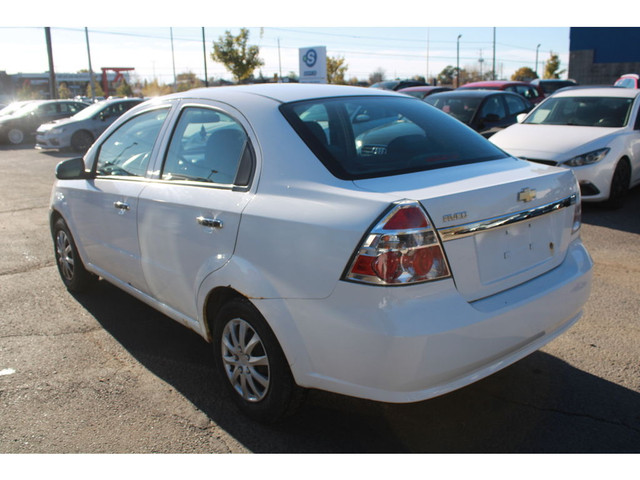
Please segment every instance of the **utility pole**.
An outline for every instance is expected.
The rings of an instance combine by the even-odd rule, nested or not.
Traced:
[[[493,27],[493,59],[492,74],[493,80],[496,80],[496,27]]]
[[[45,35],[47,48],[49,68],[49,91],[51,99],[58,99],[57,88],[53,60],[52,47],[51,40],[50,27],[45,27]]]
[[[173,91],[176,92],[177,90],[177,80],[175,66],[174,46],[173,42],[173,38],[172,27],[170,27],[171,45],[172,58],[173,72],[174,81],[173,85],[174,85]]]
[[[282,83],[282,78],[281,59],[280,44],[280,40],[278,37],[277,41],[278,45],[278,52],[279,68],[279,72],[278,83]]]
[[[92,69],[91,57],[90,50],[88,33],[88,29],[89,28],[85,27],[85,34],[87,49],[90,78],[91,94],[92,102],[95,102],[95,80],[94,73]]]
[[[457,89],[460,85],[460,77],[459,56],[459,41],[462,36],[460,33],[457,38],[457,61],[456,66],[457,64],[456,71],[456,87]]]
[[[541,45],[542,44],[538,44],[536,48],[535,66],[535,71],[537,77],[538,65],[538,54],[539,48]]]
[[[206,45],[205,38],[205,31],[204,27],[200,27],[202,28],[202,33],[203,51],[204,61],[205,81],[205,86],[207,87],[209,86],[208,82],[207,65]]]

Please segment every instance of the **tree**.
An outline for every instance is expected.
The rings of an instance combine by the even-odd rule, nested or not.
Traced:
[[[438,74],[437,78],[438,84],[443,85],[454,85],[456,78],[457,68],[453,66],[449,65]],[[461,79],[462,75],[463,69],[461,69]]]
[[[177,91],[181,92],[197,88],[203,87],[204,83],[199,79],[196,76],[193,72],[189,71],[177,75]]]
[[[558,79],[561,74],[565,73],[566,70],[558,70],[560,67],[560,61],[559,56],[551,51],[550,53],[550,57],[545,64],[545,68],[543,76],[544,79]]]
[[[248,47],[249,31],[245,28],[241,28],[239,35],[233,36],[230,31],[226,31],[224,36],[219,37],[218,41],[213,43],[213,53],[211,53],[211,57],[215,62],[222,63],[232,74],[237,83],[250,77],[256,68],[264,65],[264,63],[259,57],[259,47],[254,45]]]
[[[117,86],[116,91],[116,96],[125,97],[129,97],[133,96],[133,91],[130,85],[123,79],[119,82],[118,88]]]
[[[159,84],[158,80],[154,79],[151,83],[147,83],[142,87],[142,92],[145,97],[151,97],[165,95],[171,93],[172,91],[171,87],[165,84]]]
[[[511,80],[516,81],[529,81],[538,78],[538,76],[535,71],[528,67],[521,67],[515,71],[511,77]]]
[[[95,81],[95,95],[97,97],[104,96],[104,92],[99,82]],[[86,96],[92,98],[94,95],[92,95],[92,91],[91,82],[89,82],[87,88],[86,92]]]
[[[328,83],[333,84],[346,84],[345,76],[348,66],[345,62],[345,57],[333,57],[327,56],[326,62],[327,72],[327,79]]]
[[[384,81],[386,73],[385,70],[380,67],[378,69],[371,74],[369,76],[368,80],[370,85]]]
[[[72,97],[71,91],[69,89],[66,83],[64,82],[63,82],[59,85],[58,90],[58,98],[61,99],[67,99]]]

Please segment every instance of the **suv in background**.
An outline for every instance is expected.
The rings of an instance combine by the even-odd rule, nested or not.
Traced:
[[[35,149],[57,149],[70,148],[77,152],[83,153],[87,150],[98,136],[112,123],[125,112],[134,106],[142,103],[145,99],[135,98],[126,98],[122,99],[110,99],[95,103],[71,117],[43,124],[37,129]]]

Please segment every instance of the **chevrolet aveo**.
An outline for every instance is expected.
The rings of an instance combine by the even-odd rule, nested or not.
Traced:
[[[475,382],[530,354],[568,329],[580,316],[590,291],[592,262],[580,239],[580,191],[572,171],[513,159],[460,122],[415,98],[380,90],[320,85],[259,85],[192,90],[146,102],[123,115],[93,145],[83,159],[70,159],[58,165],[51,200],[51,228],[60,277],[70,291],[81,291],[101,277],[200,334],[213,345],[216,368],[231,396],[246,414],[261,421],[272,422],[295,410],[306,389],[313,388],[384,402],[414,402],[431,398]],[[386,125],[373,120],[386,117]]]

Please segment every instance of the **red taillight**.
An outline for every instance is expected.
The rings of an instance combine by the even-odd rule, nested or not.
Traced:
[[[395,285],[410,284],[450,277],[449,269],[441,246],[435,231],[432,227],[427,215],[418,202],[405,201],[393,205],[390,209],[367,235],[359,247],[345,277],[350,280],[381,285]]]

